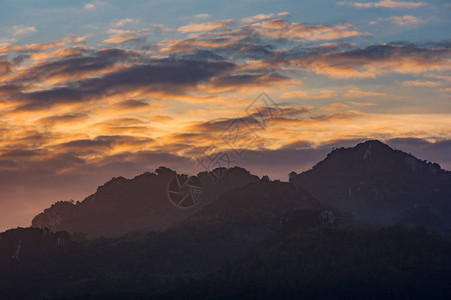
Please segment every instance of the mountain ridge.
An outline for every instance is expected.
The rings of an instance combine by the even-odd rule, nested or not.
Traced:
[[[450,225],[447,219],[451,211],[451,172],[441,168],[439,164],[421,160],[408,153],[393,148],[377,140],[370,140],[349,148],[338,148],[329,153],[326,158],[319,162],[311,169],[297,174],[291,172],[290,183],[307,190],[322,203],[353,214],[363,221],[378,222],[387,224],[403,220],[401,216],[413,208],[421,207],[436,215],[441,221]]]
[[[117,236],[136,230],[145,230],[149,231],[162,229],[193,214],[201,207],[215,200],[220,194],[260,179],[256,176],[251,174],[244,168],[216,169],[211,172],[202,172],[198,174],[203,186],[203,198],[197,206],[189,209],[181,209],[171,204],[168,198],[168,182],[178,173],[166,167],[159,167],[154,173],[148,172],[138,175],[131,179],[127,179],[123,177],[115,177],[98,187],[96,192],[86,197],[83,201],[74,203],[63,201],[57,202],[33,218],[31,226],[41,228],[48,228],[55,232],[63,230],[73,233],[80,232],[88,234],[90,238],[102,236],[110,237]]]
[[[354,216],[360,221],[387,224],[400,222],[411,225],[422,225],[437,228],[451,226],[451,222],[446,219],[451,211],[451,172],[441,169],[440,165],[422,160],[400,150],[396,150],[377,140],[369,140],[353,147],[334,149],[311,169],[298,174],[291,172],[289,183],[312,194],[321,204]],[[260,181],[259,177],[240,167],[214,169],[212,172],[201,172],[197,175],[203,186],[203,197],[200,204],[191,209],[180,209],[170,203],[167,192],[168,182],[177,172],[161,166],[154,173],[146,172],[131,179],[115,177],[98,187],[97,191],[80,202],[74,203],[61,201],[54,204],[32,220],[32,227],[48,228],[54,231],[65,230],[72,233],[80,232],[87,233],[90,237],[107,236],[118,236],[134,230],[152,231],[164,229],[195,214],[200,208],[217,200],[220,195],[244,186],[249,183]]]
[[[441,217],[450,215],[440,204],[450,203],[446,189],[434,193],[434,187],[448,188],[448,172],[437,169],[436,165],[413,159],[407,154],[379,142],[368,142],[349,149],[336,149],[313,169],[300,174],[291,174],[290,183],[260,178],[241,168],[218,169],[216,174],[198,173],[210,201],[203,201],[193,210],[176,208],[167,198],[166,188],[176,172],[163,167],[154,173],[145,173],[130,179],[116,177],[99,187],[97,191],[79,203],[59,202],[38,218],[54,213],[57,229],[86,220],[85,228],[98,231],[87,240],[63,231],[53,233],[43,228],[16,228],[0,235],[0,270],[0,289],[7,298],[93,299],[101,298],[176,299],[216,297],[231,298],[297,298],[319,299],[339,297],[344,298],[448,299],[450,292],[446,283],[451,277],[451,244],[444,233],[428,230],[444,227]],[[392,220],[403,220],[404,225],[429,225],[428,229],[398,225],[392,226],[374,225],[362,212],[375,215],[378,209],[394,216]],[[142,216],[147,221],[153,208],[156,216],[171,221],[160,227],[134,223],[131,227],[124,226],[127,219]],[[435,199],[421,203],[410,197],[397,201],[396,197],[422,195],[415,188],[425,188],[429,196],[442,195],[443,203]],[[112,229],[120,233],[131,229],[128,233],[106,238],[98,234]],[[374,197],[374,186],[385,197]],[[441,215],[435,210],[437,206],[443,210]],[[345,208],[359,208],[348,212]]]

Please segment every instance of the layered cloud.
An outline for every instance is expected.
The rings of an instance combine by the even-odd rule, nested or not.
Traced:
[[[446,95],[449,91],[450,49],[448,42],[424,43],[375,43],[371,34],[350,23],[316,24],[288,21],[289,13],[266,13],[238,19],[213,20],[213,16],[203,14],[187,17],[192,23],[172,29],[131,18],[109,20],[107,31],[93,42],[86,36],[69,36],[45,43],[21,44],[12,37],[0,41],[0,198],[10,201],[36,197],[36,202],[20,209],[28,219],[50,203],[58,200],[82,197],[113,176],[132,176],[164,165],[178,170],[192,173],[203,170],[197,159],[213,154],[229,153],[235,164],[245,166],[260,175],[268,174],[273,178],[286,178],[287,171],[306,169],[320,159],[334,146],[347,145],[370,138],[380,138],[409,149],[421,144],[422,154],[429,150],[445,167],[451,166],[448,159],[440,151],[448,149],[450,121]],[[390,19],[402,25],[414,24],[417,20],[408,16]],[[93,12],[103,4],[94,1],[87,9]],[[379,1],[385,5],[394,5],[394,1]],[[410,140],[414,135],[422,140]]]
[[[358,32],[351,24],[335,25],[312,25],[297,23],[290,23],[281,19],[273,19],[275,20],[266,21],[252,25],[252,29],[256,32],[266,37],[269,37],[275,39],[286,39],[300,41],[334,40],[343,39],[353,37],[366,36],[370,34],[363,32]]]
[[[443,47],[432,48],[409,44],[387,44],[383,45],[375,45],[362,48],[357,48],[345,51],[323,51],[314,50],[304,54],[299,58],[295,58],[291,60],[292,62],[305,67],[319,74],[324,74],[329,76],[338,78],[369,77],[373,78],[381,75],[387,73],[419,74],[431,71],[446,71],[451,69],[451,59],[450,61],[451,50],[445,46]]]

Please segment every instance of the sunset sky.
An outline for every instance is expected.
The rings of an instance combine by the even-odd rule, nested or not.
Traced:
[[[17,226],[28,226],[33,216],[58,200],[81,200],[114,176],[132,177],[163,165],[192,175],[203,170],[208,159],[228,156],[232,163],[221,162],[222,166],[241,165],[256,174],[286,180],[288,172],[305,170],[323,158],[333,147],[350,146],[367,139],[379,139],[396,148],[412,153],[422,159],[438,162],[444,168],[451,170],[451,3],[447,1],[331,1],[327,0],[283,1],[258,0],[220,1],[161,0],[147,1],[12,1],[0,0],[0,231]]]

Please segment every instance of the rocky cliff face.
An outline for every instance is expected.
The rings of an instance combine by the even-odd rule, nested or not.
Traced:
[[[98,188],[96,192],[80,202],[74,203],[63,201],[57,202],[33,219],[31,226],[41,228],[48,228],[53,231],[65,230],[72,233],[79,232],[87,233],[89,238],[101,236],[117,236],[135,230],[158,230],[164,228],[193,214],[201,207],[217,199],[220,194],[260,179],[242,168],[217,169],[210,173],[204,172],[197,175],[203,186],[203,195],[199,205],[186,209],[177,208],[168,200],[168,184],[177,172],[160,166],[154,173],[144,173],[132,179],[126,179],[122,177],[114,178]]]
[[[336,207],[343,211],[352,213],[360,220],[387,223],[399,221],[415,207],[425,207],[445,225],[450,226],[449,217],[451,210],[451,172],[443,170],[438,164],[420,160],[409,154],[392,148],[379,141],[368,141],[351,148],[342,148],[333,150],[325,159],[306,172],[290,175],[290,182],[311,192],[313,196],[325,204]]]

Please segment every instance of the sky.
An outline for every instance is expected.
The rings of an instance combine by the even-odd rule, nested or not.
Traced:
[[[189,174],[220,167],[243,166],[255,174],[285,181],[289,172],[307,170],[334,148],[352,145],[370,139],[378,139],[423,159],[439,163],[443,168],[451,170],[451,3],[447,1],[371,1],[287,0],[193,1],[189,0],[119,1],[60,1],[0,0],[0,231],[17,226],[29,226],[33,217],[54,202],[62,200],[82,200],[111,178],[119,176],[130,177],[164,166]]]

